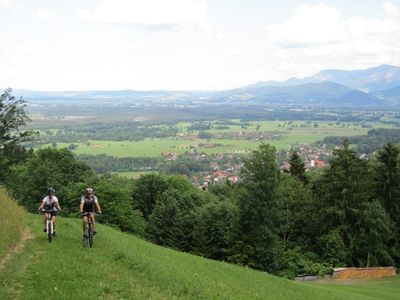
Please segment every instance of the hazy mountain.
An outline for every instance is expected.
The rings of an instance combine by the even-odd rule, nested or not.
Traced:
[[[150,91],[123,90],[109,91],[66,91],[44,92],[21,90],[15,90],[14,94],[33,101],[61,101],[65,102],[74,101],[107,101],[112,103],[116,102],[165,103],[195,104],[200,105],[205,102],[217,104],[232,102],[239,104],[264,103],[329,105],[352,106],[367,105],[371,106],[388,104],[393,105],[400,104],[400,67],[387,65],[361,70],[346,71],[342,70],[324,70],[312,76],[299,79],[295,78],[280,82],[276,81],[270,81],[260,82],[232,90],[218,91]]]
[[[380,96],[385,99],[392,100],[392,101],[400,103],[400,86],[398,86],[396,87],[376,92],[376,94]]]
[[[303,78],[292,78],[285,81],[278,82],[276,81],[263,81],[249,85],[243,88],[263,88],[275,86],[287,86],[300,85],[308,83],[314,83],[328,81],[337,83],[354,89],[366,91],[377,91],[400,86],[400,66],[384,65],[383,65],[362,70],[354,70],[350,71],[342,70],[324,70],[314,75]]]
[[[225,98],[228,94],[231,101],[243,101],[261,103],[301,104],[306,105],[354,106],[357,105],[383,105],[382,100],[375,96],[375,95],[352,89],[346,86],[332,82],[325,81],[325,82],[308,83],[304,84],[289,86],[271,86],[258,84],[247,86],[243,88],[230,91],[229,93],[225,92]]]
[[[355,89],[361,90],[376,91],[400,86],[400,66],[383,65],[363,70],[343,71],[345,70],[324,70],[309,78],[310,80],[331,81],[348,86]]]

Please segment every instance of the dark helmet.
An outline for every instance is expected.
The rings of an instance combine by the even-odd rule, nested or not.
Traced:
[[[85,193],[90,194],[94,193],[93,192],[93,189],[91,188],[86,188],[85,191]]]
[[[48,188],[48,194],[55,194],[55,189],[53,188]]]

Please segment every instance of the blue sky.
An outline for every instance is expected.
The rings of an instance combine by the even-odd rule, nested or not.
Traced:
[[[57,90],[128,89],[144,90],[155,89],[227,89],[265,80],[279,80],[310,75],[324,69],[359,69],[384,64],[400,65],[400,1],[359,0],[351,1],[339,0],[312,1],[282,0],[278,1],[260,0],[91,0],[84,1],[45,0],[0,0],[0,87],[7,87],[40,90]]]

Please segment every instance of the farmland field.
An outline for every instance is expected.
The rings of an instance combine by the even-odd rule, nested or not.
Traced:
[[[125,172],[113,172],[113,174],[117,174],[119,176],[127,178],[131,178],[135,179],[141,176],[142,175],[153,173],[154,172],[138,171],[127,171]]]
[[[186,122],[181,122],[176,125],[179,129],[179,133],[180,137],[160,138],[149,138],[138,141],[117,141],[91,140],[87,142],[75,142],[76,147],[73,151],[77,154],[105,154],[120,157],[155,157],[159,156],[164,152],[172,152],[181,154],[192,149],[209,154],[216,153],[243,153],[257,148],[261,141],[257,139],[236,139],[230,138],[218,139],[212,138],[209,140],[196,138],[194,135],[190,138],[185,138],[185,135],[190,133],[187,128],[194,123]],[[364,124],[346,123],[337,124],[332,122],[320,121],[307,122],[303,121],[258,121],[250,122],[245,125],[238,123],[240,121],[233,120],[234,125],[228,125],[222,129],[212,128],[206,131],[214,134],[218,133],[237,132],[269,132],[275,135],[275,138],[271,140],[264,140],[280,150],[286,150],[299,144],[309,144],[322,139],[327,136],[344,136],[363,135],[373,128],[390,128],[391,126],[377,122]],[[57,148],[68,147],[71,143],[57,143]],[[197,134],[199,130],[192,130],[193,135]],[[46,147],[50,144],[48,144],[41,147]]]

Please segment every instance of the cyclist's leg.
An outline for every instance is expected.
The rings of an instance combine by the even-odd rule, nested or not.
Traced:
[[[87,220],[88,222],[87,216],[82,216],[82,221],[83,235],[86,236],[86,228]]]
[[[95,221],[95,217],[93,213],[91,213],[91,217],[92,223],[93,233],[96,234],[97,232],[96,233]]]
[[[44,227],[43,232],[47,232],[47,212],[45,212],[44,215]]]
[[[52,212],[52,217],[53,227],[53,231],[57,230],[56,229],[56,214],[53,214]]]

